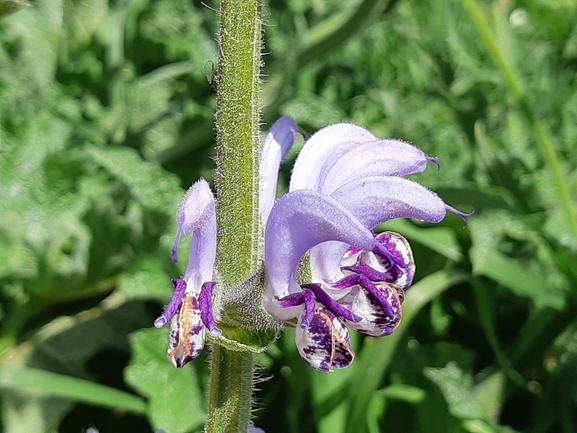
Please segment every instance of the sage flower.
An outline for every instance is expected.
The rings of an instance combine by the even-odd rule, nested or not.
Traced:
[[[162,314],[154,323],[155,327],[160,328],[170,322],[168,357],[175,367],[181,367],[199,356],[205,344],[207,329],[214,337],[222,334],[216,323],[213,312],[213,291],[216,284],[213,280],[213,273],[216,257],[217,227],[214,198],[206,180],[200,180],[187,191],[177,211],[178,227],[171,257],[175,263],[178,259],[178,247],[182,236],[193,234],[187,267],[183,279],[173,279],[174,293],[168,305]]]
[[[261,207],[261,219],[266,220],[265,241],[265,262],[266,284],[263,305],[271,315],[286,321],[296,320],[296,345],[303,360],[318,371],[331,371],[349,366],[354,361],[354,352],[350,344],[348,328],[373,336],[387,336],[399,325],[404,292],[411,285],[415,268],[410,245],[400,234],[389,232],[375,235],[372,230],[380,224],[394,218],[413,218],[433,223],[440,222],[449,210],[466,220],[467,215],[449,206],[433,192],[404,176],[424,171],[429,161],[438,165],[437,159],[429,157],[413,145],[399,140],[382,140],[363,128],[353,124],[341,123],[321,129],[307,141],[296,160],[291,178],[289,191],[267,212],[268,206]],[[299,262],[308,251],[310,260],[310,282],[297,281]],[[293,137],[294,124],[283,118],[273,128],[277,137]],[[278,166],[280,152],[275,152],[274,163],[261,160],[261,167]],[[275,183],[267,186],[271,190],[276,189],[276,179],[268,171],[267,180]],[[263,149],[262,155],[269,155],[268,149]],[[273,139],[268,144],[279,147]]]
[[[348,367],[355,357],[349,338],[349,329],[373,336],[388,336],[399,325],[404,292],[411,285],[415,268],[409,243],[401,235],[391,232],[373,234],[373,228],[393,218],[414,218],[434,223],[441,221],[449,210],[466,220],[467,215],[447,205],[434,193],[404,176],[424,171],[430,161],[438,165],[437,159],[429,157],[413,145],[399,140],[381,140],[360,126],[343,123],[330,126],[317,132],[306,142],[295,163],[288,193],[275,203],[279,166],[299,136],[298,127],[291,118],[283,117],[272,126],[264,141],[260,156],[259,177],[259,216],[264,238],[264,258],[265,286],[262,305],[269,314],[289,325],[296,323],[296,345],[303,360],[321,372]],[[207,330],[214,338],[223,334],[216,324],[213,300],[217,231],[214,197],[206,181],[200,180],[188,190],[177,212],[178,227],[172,254],[173,261],[178,261],[178,247],[182,236],[192,234],[188,264],[183,279],[173,279],[174,293],[167,307],[154,323],[157,328],[170,324],[168,357],[176,367],[181,367],[200,355],[205,343]],[[310,281],[297,281],[299,263],[308,252]]]

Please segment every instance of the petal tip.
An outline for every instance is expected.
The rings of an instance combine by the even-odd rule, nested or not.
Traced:
[[[154,322],[154,327],[158,329],[159,329],[165,326],[168,322],[164,316],[159,316]]]
[[[438,157],[429,157],[427,156],[425,157],[428,162],[431,162],[437,166],[437,170],[440,170],[441,168],[440,161],[439,163],[440,158]]]
[[[223,334],[222,330],[217,327],[213,327],[215,328],[209,329],[209,331],[211,336],[214,337],[219,337]]]
[[[463,221],[464,222],[463,229],[467,228],[468,223],[467,218],[468,217],[472,216],[474,214],[474,210],[469,213],[462,212],[451,206],[447,205],[446,208],[451,212],[455,214],[460,217]]]

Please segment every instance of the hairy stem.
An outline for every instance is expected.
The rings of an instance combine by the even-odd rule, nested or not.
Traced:
[[[205,432],[234,433],[246,433],[250,419],[251,396],[252,392],[253,365],[252,352],[237,352],[229,350],[216,344],[213,348],[212,357],[211,385],[209,393],[209,417],[205,428]]]
[[[220,50],[219,59],[216,124],[217,134],[217,168],[216,179],[219,237],[217,266],[226,289],[244,280],[256,267],[258,252],[258,165],[259,139],[259,84],[261,33],[260,5],[258,0],[224,0],[221,4]]]
[[[261,43],[260,0],[222,0],[220,14],[221,22],[219,36],[219,61],[217,83],[217,107],[216,119],[217,141],[217,171],[216,175],[218,232],[217,268],[222,284],[222,296],[226,297],[228,291],[255,271],[258,261],[258,163],[259,141],[259,82]],[[253,368],[252,353],[234,351],[215,344],[212,353],[208,417],[205,431],[212,433],[246,433],[250,420]]]

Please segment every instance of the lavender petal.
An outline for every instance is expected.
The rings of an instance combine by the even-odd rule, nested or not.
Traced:
[[[280,164],[297,139],[299,133],[298,128],[294,120],[289,117],[282,117],[273,124],[268,133],[263,144],[260,157],[259,170],[259,212],[262,223],[265,223],[276,198],[278,174]]]
[[[331,196],[352,212],[366,227],[373,228],[382,223],[395,218],[413,218],[433,223],[440,222],[445,216],[448,207],[436,194],[416,182],[401,177],[368,177],[351,182],[336,190]]]
[[[337,159],[354,147],[366,142],[375,141],[379,139],[366,129],[354,124],[340,123],[321,129],[312,135],[303,147],[295,163],[289,189],[289,191],[293,191],[303,189],[319,190],[320,180],[327,168],[332,166]]]
[[[216,215],[214,197],[207,182],[202,179],[188,189],[181,203],[177,212],[178,227],[172,252],[174,262],[178,259],[178,246],[183,235],[194,233],[191,245],[189,259],[184,278],[188,282],[194,275],[198,275],[201,281],[211,281],[216,255]],[[200,285],[196,290],[200,290]]]
[[[335,161],[331,167],[326,168],[326,176],[320,180],[321,192],[330,194],[346,183],[366,177],[377,176],[405,176],[424,171],[430,159],[418,148],[401,140],[385,139],[365,143],[351,148],[351,150]]]
[[[298,190],[290,193],[281,198],[273,208],[268,220],[265,237],[265,259],[267,287],[267,292],[278,299],[282,298],[287,295],[301,290],[295,279],[298,262],[305,252],[314,246],[325,241],[337,240],[362,249],[372,250],[376,244],[372,232],[365,227],[348,211],[331,197],[310,190]]]

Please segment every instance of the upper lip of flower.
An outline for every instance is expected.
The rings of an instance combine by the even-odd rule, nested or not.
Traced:
[[[433,223],[440,222],[449,210],[464,218],[465,215],[449,206],[433,192],[418,183],[402,177],[425,170],[428,161],[437,162],[412,145],[398,140],[381,140],[365,129],[353,124],[343,123],[327,127],[317,132],[306,142],[295,163],[290,183],[290,191],[275,204],[267,220],[265,236],[265,266],[267,274],[267,296],[278,298],[299,290],[295,279],[296,267],[303,254],[311,248],[311,265],[314,277],[331,278],[335,272],[335,258],[339,262],[347,248],[351,246],[370,251],[375,245],[371,230],[379,224],[395,218],[414,218]],[[363,164],[369,164],[369,168],[365,171]]]

